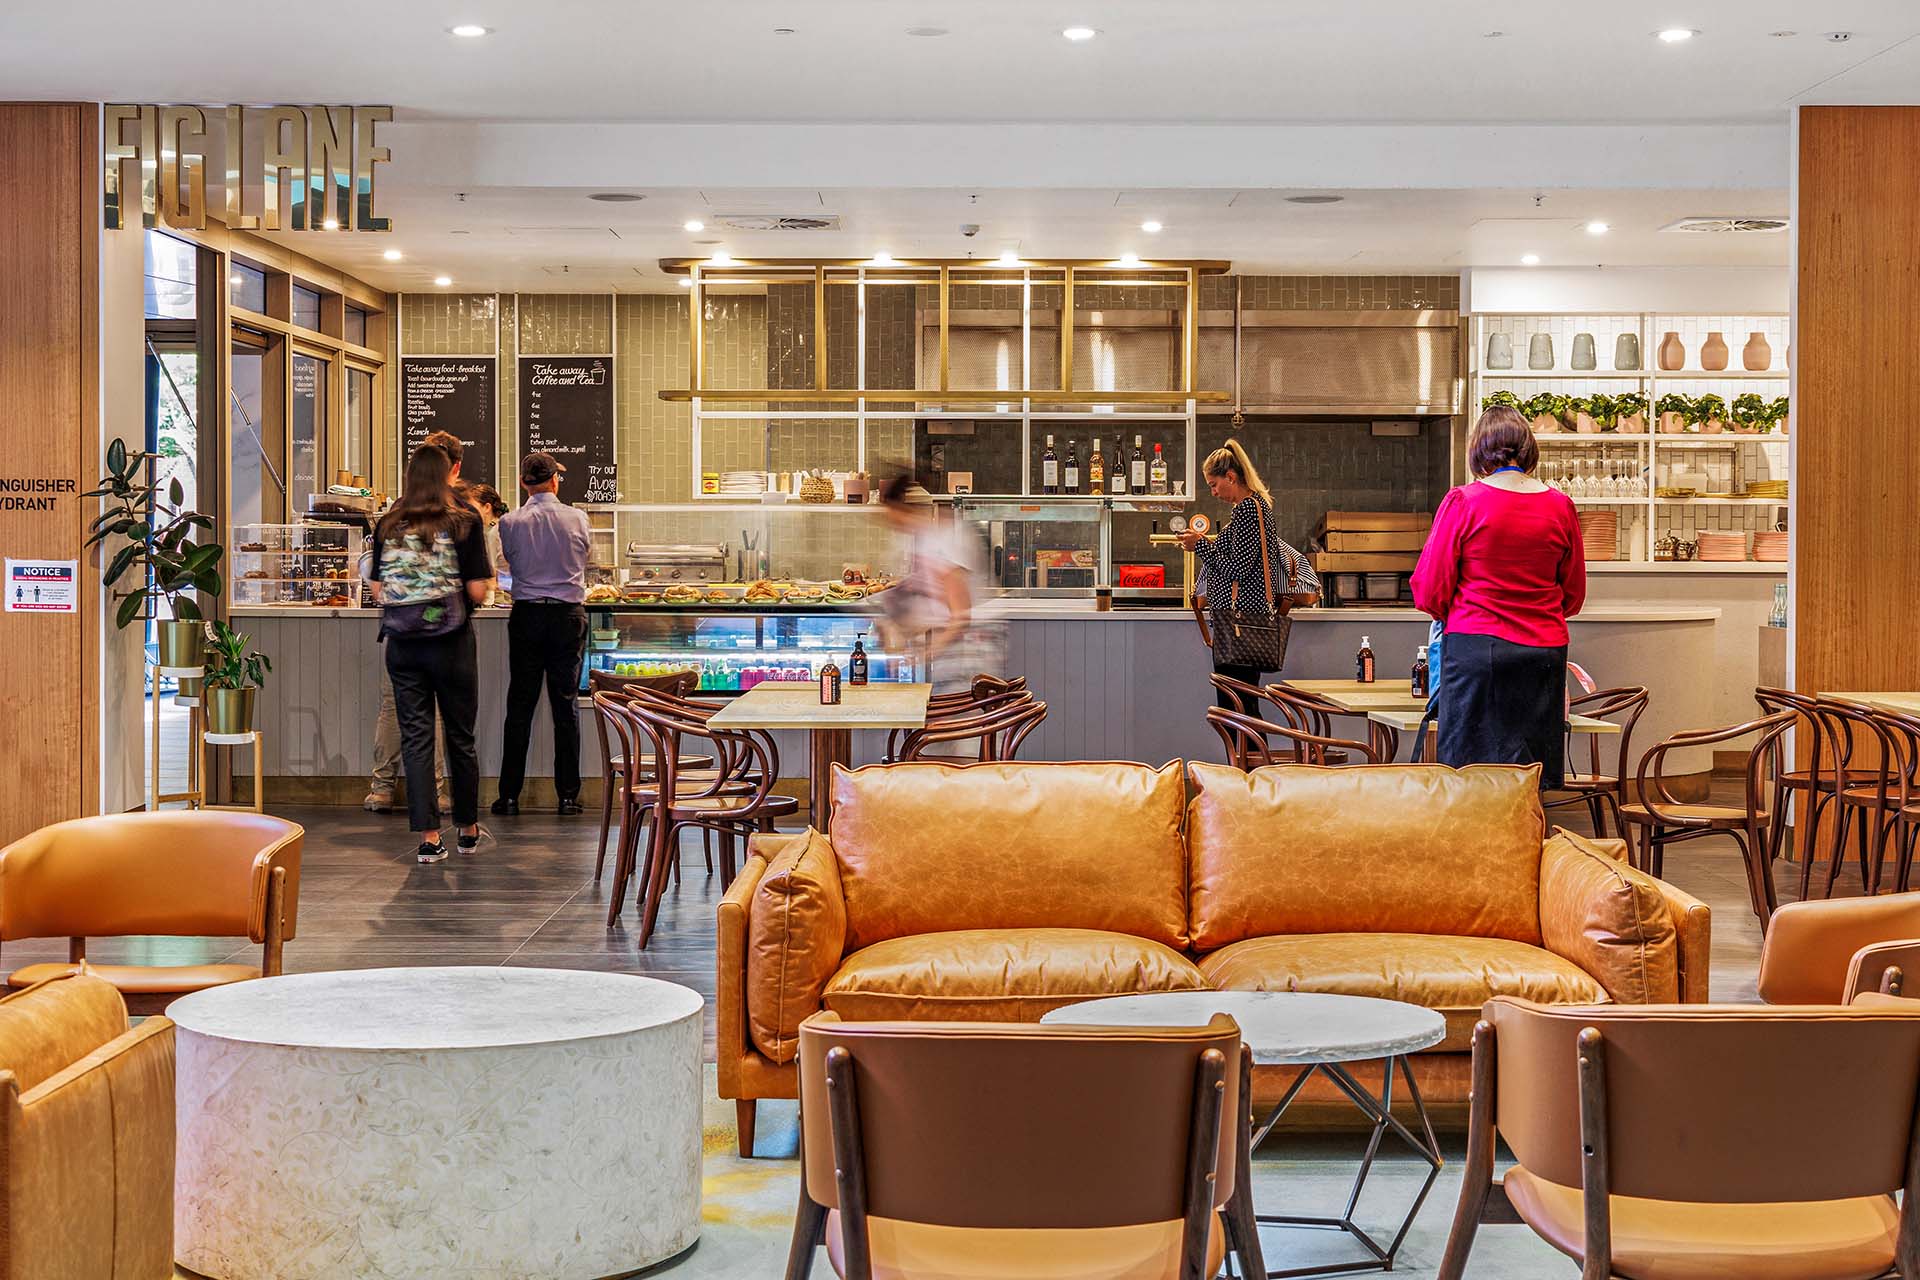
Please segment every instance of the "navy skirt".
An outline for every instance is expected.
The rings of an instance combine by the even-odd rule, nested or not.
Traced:
[[[1471,764],[1541,764],[1543,790],[1560,788],[1564,776],[1566,647],[1528,647],[1490,636],[1446,633],[1442,645],[1442,669],[1439,690],[1438,759],[1454,768]]]

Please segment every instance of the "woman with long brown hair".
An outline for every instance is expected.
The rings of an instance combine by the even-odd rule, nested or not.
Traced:
[[[434,785],[435,718],[437,709],[444,731],[451,803],[461,852],[473,852],[486,834],[478,824],[479,778],[474,736],[478,695],[477,658],[470,618],[472,608],[486,601],[493,575],[480,519],[451,490],[452,464],[446,451],[435,445],[421,445],[408,464],[402,495],[375,527],[369,572],[383,610],[381,633],[400,726],[411,828],[418,838],[417,861],[427,864],[446,858]]]

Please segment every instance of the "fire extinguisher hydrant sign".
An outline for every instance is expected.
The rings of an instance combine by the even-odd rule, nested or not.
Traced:
[[[5,561],[5,610],[9,612],[77,613],[77,560],[25,560],[8,557]]]

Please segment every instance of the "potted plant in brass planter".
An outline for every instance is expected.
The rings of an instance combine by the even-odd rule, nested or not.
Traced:
[[[206,667],[204,698],[207,732],[211,734],[245,734],[253,729],[257,691],[272,668],[268,656],[250,649],[250,635],[236,632],[224,622],[216,620],[205,623]]]
[[[171,617],[157,620],[158,665],[173,668],[199,668],[203,655],[202,615],[193,593],[217,596],[222,588],[219,566],[224,551],[217,543],[196,541],[196,531],[212,531],[212,518],[184,506],[184,491],[177,477],[169,482],[163,497],[159,485],[149,480],[149,465],[157,455],[129,451],[119,438],[107,450],[108,471],[98,487],[83,497],[105,499],[105,509],[93,521],[86,545],[94,548],[122,538],[102,572],[103,585],[112,590],[126,578],[132,582],[117,593],[116,627],[124,629],[136,621],[156,617],[161,599],[169,603]]]

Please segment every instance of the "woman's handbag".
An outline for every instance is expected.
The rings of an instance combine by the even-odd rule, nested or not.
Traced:
[[[1237,602],[1238,582],[1233,583],[1227,602],[1212,605],[1212,646],[1216,664],[1248,667],[1260,672],[1278,672],[1283,668],[1292,622],[1285,612],[1286,601],[1274,595],[1271,568],[1271,544],[1268,538],[1261,506],[1256,500],[1255,507],[1260,537],[1268,612],[1260,613],[1239,609]]]
[[[378,638],[383,641],[387,638],[420,639],[436,638],[452,634],[465,625],[468,617],[467,598],[462,590],[444,597],[406,604],[388,605],[383,608]]]

